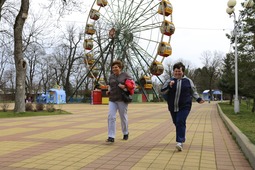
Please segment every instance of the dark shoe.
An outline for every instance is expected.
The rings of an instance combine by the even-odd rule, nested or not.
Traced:
[[[127,135],[123,135],[123,140],[128,140],[129,134],[125,134]]]
[[[106,142],[110,142],[113,143],[114,142],[114,138],[110,137],[109,136],[107,140],[106,138]]]

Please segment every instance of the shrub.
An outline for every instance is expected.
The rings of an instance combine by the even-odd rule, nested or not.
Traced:
[[[33,104],[31,103],[26,103],[25,106],[25,110],[28,111],[33,111]]]
[[[43,111],[45,106],[44,105],[43,103],[37,103],[36,106],[36,111]]]
[[[1,106],[3,112],[6,112],[8,110],[9,104],[5,103],[4,102]]]
[[[54,104],[47,104],[46,106],[46,110],[49,112],[53,112],[57,109],[54,108]]]

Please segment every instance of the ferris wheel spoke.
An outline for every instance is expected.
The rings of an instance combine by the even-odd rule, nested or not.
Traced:
[[[134,45],[130,47],[133,51],[135,54],[139,55],[140,59],[142,59],[142,61],[147,65],[145,66],[150,66],[150,59],[152,59],[154,58],[139,46],[134,46]]]
[[[143,2],[141,0],[140,2],[137,6],[137,7],[132,10],[127,12],[126,14],[130,14],[128,15],[130,16],[126,17],[125,25],[126,23],[129,27],[133,25],[131,24],[136,20],[135,18],[136,14],[140,11],[138,10],[142,10],[138,8],[141,6],[139,5]]]
[[[133,21],[129,23],[132,25],[130,26],[135,27],[135,24],[139,23],[140,24],[145,23],[143,22],[148,21],[148,19],[150,19],[155,16],[157,15],[157,11],[153,11],[152,9],[154,8],[152,8],[148,10],[144,10],[148,8],[145,8],[142,12],[141,10],[138,17],[135,18],[137,19],[131,20]]]
[[[141,2],[137,5],[137,9],[136,7],[135,9],[131,16],[133,17],[131,17],[133,22],[136,22],[137,20],[138,19],[144,15],[146,10],[147,9],[148,9],[150,5],[152,2],[152,0],[150,4],[149,2],[146,7],[142,8],[141,8],[144,4],[141,3],[144,1],[139,1]],[[136,18],[136,19],[133,18],[137,17]]]
[[[142,53],[144,54],[139,53],[142,55],[147,57],[147,60],[145,60],[150,62],[147,62],[148,70],[147,68],[146,72],[149,72],[149,68],[153,62],[157,60],[161,62],[163,62],[164,58],[164,57],[159,56],[161,57],[154,57],[148,53],[148,50],[144,50],[143,48],[139,46],[139,44],[134,45],[137,47],[135,48],[139,47],[138,51],[144,52]],[[154,51],[157,50],[155,46]]]
[[[146,62],[147,62],[146,59],[143,58],[143,55],[141,55],[137,52],[139,52],[137,49],[125,46],[126,45],[123,44],[119,45],[120,49],[119,49],[121,53],[120,54],[118,59],[121,59],[122,61],[130,63],[131,62],[138,62],[140,66],[145,65],[141,63],[143,62],[141,61]],[[130,65],[129,65],[133,71],[134,64]],[[145,72],[146,71],[143,66],[142,69],[145,74]],[[137,59],[138,57],[139,55],[139,59]],[[121,43],[120,41],[119,43]]]
[[[133,28],[132,33],[140,32],[154,29],[159,29],[160,28],[160,24],[159,26],[160,23],[151,23],[151,24],[139,26],[138,27],[134,27],[134,30]]]
[[[118,20],[119,16],[119,12],[120,11],[116,10],[116,5],[115,7],[114,2],[120,3],[119,2],[118,0],[114,0],[112,1],[109,3],[108,2],[109,9],[107,8],[103,8],[104,12],[102,13],[103,15],[102,14],[103,19],[107,21],[108,23],[112,23],[113,24],[111,21],[111,20],[116,21]]]
[[[174,31],[174,27],[172,23],[172,15],[171,6],[167,12],[165,4],[169,4],[168,0],[107,0],[107,2],[104,0],[99,1],[95,0],[91,8],[91,16],[87,20],[86,25],[86,29],[90,28],[95,30],[94,33],[86,32],[84,36],[86,44],[84,45],[85,53],[90,55],[83,58],[95,57],[91,60],[86,62],[87,70],[98,82],[101,76],[106,82],[111,70],[110,64],[115,60],[121,60],[125,66],[124,68],[134,76],[141,87],[142,93],[147,93],[148,87],[153,88],[152,86],[145,86],[142,80],[150,82],[150,78],[155,75],[159,79],[158,75],[162,74],[162,63],[165,57],[169,54],[171,36]]]
[[[139,44],[135,44],[135,46],[139,47],[141,50],[142,51],[146,53],[144,54],[149,54],[149,51],[151,54],[152,54],[156,53],[157,49],[157,46],[154,45],[154,42],[152,45],[151,40],[147,45],[147,46],[142,48],[142,46],[141,48]],[[148,55],[151,57],[149,58],[154,58],[154,61],[155,59],[156,58],[151,55]],[[157,44],[156,42],[155,44]]]
[[[140,40],[144,40],[155,43],[159,43],[160,41],[153,40],[148,38],[139,37],[135,37],[135,38],[139,38]],[[136,45],[138,45],[137,43]]]
[[[133,3],[131,3],[131,4],[126,1],[128,0],[124,0],[123,3],[120,4],[120,2],[123,2],[121,1],[118,2],[118,11],[120,14],[120,23],[124,25],[126,24],[126,19],[128,18],[127,15],[132,8],[133,7]],[[132,2],[134,2],[133,0]],[[123,12],[120,12],[121,11]]]

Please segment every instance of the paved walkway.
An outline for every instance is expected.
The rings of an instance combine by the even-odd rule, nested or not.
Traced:
[[[128,112],[129,116],[129,121],[130,139],[127,141],[123,141],[120,129],[120,120],[117,116],[117,135],[114,144],[108,144],[104,142],[107,137],[107,117],[108,105],[73,104],[68,104],[61,106],[63,109],[73,113],[72,115],[45,116],[22,118],[0,119],[0,170],[37,170],[41,169],[54,170],[75,170],[96,169],[141,170],[145,169],[158,170],[164,169],[175,170],[190,170],[253,170],[226,128],[217,111],[216,102],[211,104],[205,103],[200,105],[195,103],[187,121],[187,139],[182,152],[175,151],[175,129],[173,125],[165,103],[158,103],[130,104]]]

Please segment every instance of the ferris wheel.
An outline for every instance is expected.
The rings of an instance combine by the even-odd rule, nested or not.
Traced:
[[[110,64],[115,60],[121,60],[124,65],[124,70],[133,76],[141,90],[145,93],[149,90],[153,90],[153,87],[151,79],[153,76],[157,77],[165,71],[162,63],[165,58],[171,55],[172,51],[170,43],[172,34],[174,33],[175,29],[172,19],[172,6],[169,0],[94,0],[87,18],[84,36],[84,44],[83,44],[85,52],[84,57],[84,62],[87,69],[87,76],[94,79],[100,84],[101,88],[104,88],[110,73]]]

